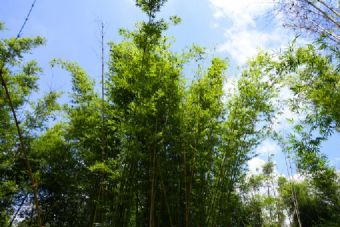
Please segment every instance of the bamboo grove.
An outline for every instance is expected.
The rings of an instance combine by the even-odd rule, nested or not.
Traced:
[[[208,56],[203,48],[196,45],[177,53],[171,50],[172,39],[164,35],[168,27],[180,23],[180,18],[173,16],[169,21],[156,17],[166,0],[137,0],[136,4],[147,16],[147,21],[137,23],[135,30],[120,29],[122,41],[118,43],[109,42],[110,56],[105,81],[105,91],[103,95],[97,92],[95,83],[77,63],[57,59],[51,60],[51,67],[58,67],[67,71],[73,80],[68,104],[59,104],[60,93],[51,91],[38,101],[32,102],[30,95],[38,90],[38,74],[42,70],[36,61],[25,61],[24,57],[31,49],[44,43],[42,37],[2,39],[0,45],[1,88],[0,95],[0,226],[63,226],[82,227],[86,226],[149,227],[196,227],[233,226],[237,227],[320,226],[340,226],[340,203],[338,175],[320,152],[320,144],[334,132],[339,130],[339,93],[340,79],[338,71],[329,57],[325,56],[313,45],[301,48],[289,47],[277,57],[263,52],[250,61],[243,70],[233,92],[225,93],[225,86],[232,81],[225,73],[229,63],[223,59]],[[247,162],[255,156],[255,149],[264,139],[269,137],[279,142],[286,153],[294,158],[300,172],[306,176],[304,181],[298,182],[275,174],[273,162],[269,161],[263,168],[263,174],[251,176],[247,173]],[[304,120],[294,123],[294,130],[288,136],[272,129],[276,114],[280,111],[275,104],[279,90],[287,86],[295,96],[288,105],[295,111],[304,111]],[[194,75],[185,75],[187,65],[194,66]]]

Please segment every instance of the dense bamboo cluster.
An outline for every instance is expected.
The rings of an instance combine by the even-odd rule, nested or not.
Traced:
[[[102,94],[96,92],[95,84],[83,69],[75,63],[57,59],[51,61],[51,67],[61,67],[70,73],[72,80],[70,102],[63,105],[58,104],[59,93],[50,91],[44,98],[32,103],[28,96],[38,90],[37,75],[41,70],[35,61],[24,62],[24,54],[44,42],[42,38],[17,38],[0,40],[0,77],[1,81],[0,102],[0,226],[60,226],[175,227],[263,227],[295,226],[304,227],[339,226],[340,218],[339,178],[334,168],[328,166],[327,159],[319,151],[321,142],[334,132],[339,130],[340,77],[330,58],[321,54],[315,46],[310,45],[304,48],[291,47],[278,56],[262,53],[247,63],[233,91],[226,94],[224,86],[232,82],[226,75],[227,61],[216,57],[210,58],[201,47],[194,45],[179,54],[171,50],[171,43],[164,33],[170,24],[163,19],[158,20],[156,15],[166,1],[148,0],[138,0],[137,5],[147,14],[148,22],[139,22],[134,31],[120,30],[123,41],[109,44],[110,58],[106,75],[102,64]],[[269,157],[259,174],[249,174],[246,163],[255,156],[255,149],[266,137],[278,141],[289,160],[293,157],[304,180],[297,181],[281,176],[275,172],[275,165]],[[294,95],[287,105],[293,111],[303,111],[306,116],[303,120],[293,123],[293,128],[288,136],[272,129],[275,117],[281,110],[275,105],[279,91],[286,86]],[[186,65],[194,65],[194,75],[184,75]],[[179,17],[171,17],[171,23],[176,24],[180,22]]]

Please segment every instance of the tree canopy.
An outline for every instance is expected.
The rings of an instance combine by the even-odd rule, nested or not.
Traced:
[[[258,227],[280,227],[284,226],[313,227],[340,226],[340,182],[337,170],[329,165],[328,159],[320,151],[321,143],[334,133],[340,131],[340,115],[338,109],[340,102],[340,77],[337,62],[329,56],[337,57],[336,52],[324,52],[324,46],[317,44],[296,47],[294,43],[282,52],[274,54],[261,52],[243,67],[233,92],[226,93],[224,88],[233,82],[227,74],[228,60],[217,57],[213,57],[202,47],[194,45],[180,52],[172,50],[173,40],[165,35],[170,24],[178,24],[182,20],[175,15],[168,20],[156,16],[167,0],[137,0],[136,4],[147,16],[147,20],[137,23],[133,30],[120,29],[121,41],[108,43],[110,54],[103,95],[96,91],[96,82],[78,63],[59,59],[50,60],[51,67],[59,67],[70,75],[72,88],[69,94],[69,102],[60,105],[60,92],[49,91],[40,100],[32,100],[31,94],[38,91],[38,73],[43,72],[37,61],[25,59],[35,47],[45,44],[42,37],[0,39],[0,226],[64,226],[175,227],[213,226]],[[253,174],[248,171],[247,162],[256,156],[255,150],[262,141],[269,138],[278,142],[286,156],[287,170],[293,158],[302,180],[280,175],[270,157],[259,173]],[[332,1],[295,1],[287,15],[295,13],[299,24],[302,18],[297,10],[303,7],[308,27],[316,17],[324,18],[323,29],[317,31],[325,43],[330,40],[336,46],[336,29],[324,37],[326,30],[338,24],[332,20],[338,13]],[[287,134],[274,130],[273,125],[278,109],[276,101],[283,86],[294,94],[286,105],[291,111],[303,115],[302,119],[292,123],[293,129]],[[184,69],[189,66],[194,69],[194,76]]]

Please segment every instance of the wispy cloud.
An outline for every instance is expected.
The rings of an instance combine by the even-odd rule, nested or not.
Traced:
[[[224,33],[225,41],[219,45],[218,50],[224,52],[228,52],[233,60],[240,65],[246,63],[247,59],[256,55],[259,49],[277,48],[288,42],[288,35],[284,32],[282,30],[278,24],[278,17],[271,13],[274,9],[274,2],[269,0],[209,0],[213,11],[216,22],[214,22],[215,26],[217,24],[224,29]],[[264,22],[263,18],[272,20],[269,22]]]
[[[248,161],[248,169],[250,174],[258,174],[262,172],[262,168],[263,166],[266,162],[260,158],[259,157],[255,157]]]
[[[256,150],[258,154],[265,154],[272,155],[276,154],[281,151],[281,149],[279,145],[273,141],[268,139],[264,141],[258,146],[257,150]]]

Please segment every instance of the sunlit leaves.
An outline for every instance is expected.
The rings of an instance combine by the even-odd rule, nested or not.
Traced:
[[[149,15],[149,17],[154,18],[155,18],[156,15],[155,14],[157,13],[167,0],[136,0],[136,5],[140,7],[143,11]]]

